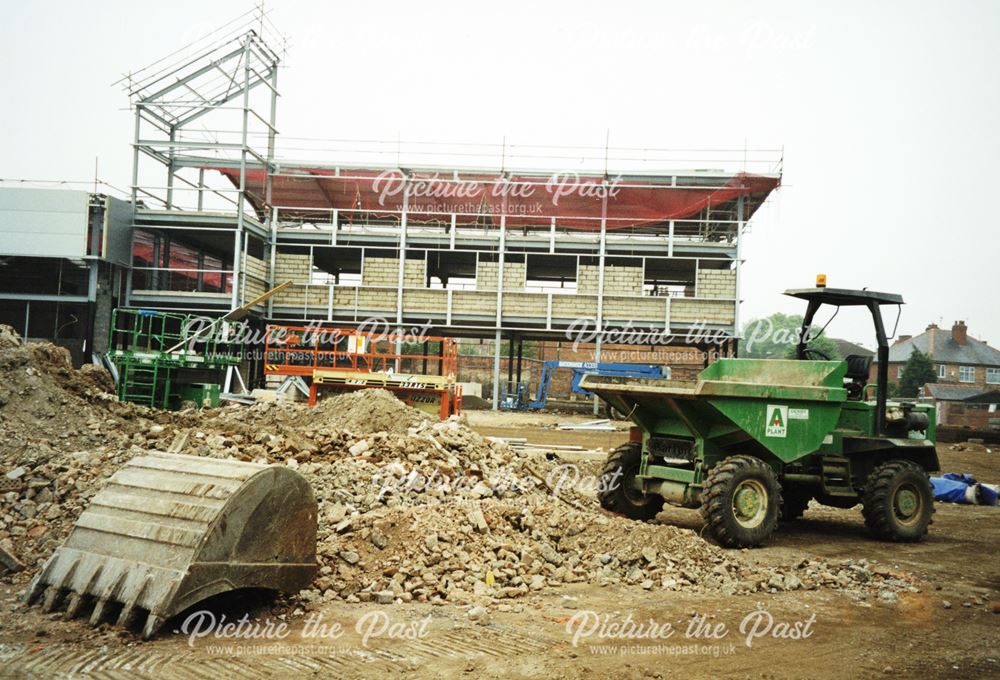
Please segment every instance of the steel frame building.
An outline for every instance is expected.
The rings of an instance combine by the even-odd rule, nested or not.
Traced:
[[[493,340],[495,404],[499,393],[502,340],[509,341],[509,381],[523,340],[562,339],[584,319],[599,359],[606,331],[628,329],[681,344],[703,344],[705,332],[738,337],[741,241],[747,222],[781,180],[780,152],[743,153],[742,167],[728,170],[661,169],[620,174],[608,171],[617,158],[605,147],[603,169],[572,175],[589,194],[555,203],[547,193],[553,175],[536,167],[513,171],[518,156],[505,145],[498,163],[470,167],[403,161],[398,152],[394,163],[290,161],[278,156],[277,115],[279,56],[262,18],[251,17],[251,23],[129,76],[124,83],[134,109],[131,252],[122,306],[218,313],[240,306],[276,284],[290,279],[294,285],[255,309],[261,323],[315,321],[350,327],[378,318],[388,330],[426,328],[428,334]],[[416,186],[454,187],[473,182],[483,191],[477,203],[414,201],[410,189]],[[538,213],[525,214],[526,200],[511,200],[504,187],[529,187],[546,200]],[[374,201],[378,176],[402,188],[390,204]]]

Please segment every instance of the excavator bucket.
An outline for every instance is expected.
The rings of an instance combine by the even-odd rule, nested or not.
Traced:
[[[307,480],[290,468],[166,453],[152,452],[133,459],[111,477],[106,487],[95,495],[66,540],[32,581],[25,596],[29,605],[39,600],[46,613],[65,605],[67,619],[89,612],[91,626],[107,620],[126,627],[140,626],[144,639],[150,638],[168,619],[212,595],[241,588],[261,588],[293,593],[309,584],[316,573],[317,504]]]

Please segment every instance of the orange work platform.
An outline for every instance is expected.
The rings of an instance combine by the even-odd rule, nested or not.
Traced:
[[[314,406],[320,397],[320,391],[341,392],[372,388],[388,389],[407,404],[444,419],[461,411],[461,387],[456,384],[457,344],[449,337],[371,332],[348,328],[332,328],[316,326],[267,325],[265,359],[265,374],[309,379],[309,403]]]

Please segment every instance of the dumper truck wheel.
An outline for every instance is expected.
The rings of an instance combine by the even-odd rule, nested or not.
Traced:
[[[772,534],[777,525],[781,503],[781,491],[773,470],[762,460],[752,456],[739,455],[726,458],[710,471],[705,481],[702,498],[701,513],[709,530],[719,543],[726,547],[742,548],[758,546]]]
[[[877,467],[868,477],[863,498],[863,514],[866,525],[873,534],[880,539],[897,542],[913,542],[921,540],[926,534],[934,511],[932,486],[924,469],[912,461],[892,460]]]
[[[633,488],[632,482],[639,471],[641,462],[641,448],[639,444],[629,443],[618,447],[610,452],[602,471],[600,488],[597,495],[601,505],[604,509],[627,516],[632,519],[645,520],[654,518],[662,509],[664,502],[662,497],[655,495],[647,495]]]

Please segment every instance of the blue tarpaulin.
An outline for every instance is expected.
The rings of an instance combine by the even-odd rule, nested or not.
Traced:
[[[936,501],[966,504],[979,504],[995,506],[998,504],[998,493],[996,485],[980,484],[972,475],[956,473],[946,473],[940,477],[930,477],[934,495]]]

